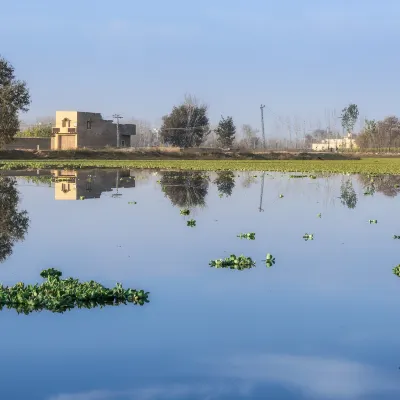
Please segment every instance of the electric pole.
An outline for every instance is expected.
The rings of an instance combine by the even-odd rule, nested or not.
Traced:
[[[113,118],[117,120],[117,146],[119,149],[120,145],[120,141],[119,128],[119,119],[120,119],[124,118],[118,114],[114,114],[113,117]]]
[[[263,146],[265,150],[266,147],[265,136],[264,123],[264,119],[263,110],[265,107],[265,105],[261,105],[260,107],[261,113],[261,118],[262,130],[263,142]]]

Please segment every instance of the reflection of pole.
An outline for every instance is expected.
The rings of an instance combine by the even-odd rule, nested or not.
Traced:
[[[261,119],[262,129],[263,143],[263,147],[265,150],[266,146],[265,137],[264,122],[264,119],[263,110],[265,106],[266,105],[262,105],[260,106],[261,114]]]
[[[260,202],[259,208],[259,212],[263,212],[265,210],[262,207],[263,199],[263,195],[264,185],[265,171],[262,176],[261,185]]]

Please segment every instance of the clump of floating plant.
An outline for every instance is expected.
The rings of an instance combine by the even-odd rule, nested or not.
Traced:
[[[223,197],[223,193],[219,193],[219,195],[218,195],[221,199]]]
[[[306,175],[290,175],[290,178],[305,178],[308,176]]]
[[[187,221],[187,226],[190,227],[195,227],[196,225],[196,220],[192,219]]]
[[[209,262],[210,267],[221,268],[227,268],[239,270],[249,269],[253,267],[255,267],[255,263],[250,257],[246,257],[243,255],[237,256],[233,254],[228,257],[224,259],[219,259],[210,261],[210,264]]]
[[[313,175],[308,176],[312,179],[317,179],[317,176]]]
[[[314,236],[313,234],[305,233],[303,236],[303,238],[305,241],[314,240]]]
[[[267,267],[272,267],[275,263],[275,257],[273,257],[269,252],[266,256],[266,258],[265,262]]]
[[[239,238],[242,239],[255,240],[255,233],[242,233],[236,236]]]
[[[190,215],[190,210],[188,209],[184,209],[180,210],[180,215],[184,215],[186,216]]]
[[[392,269],[394,270],[392,270],[394,274],[400,277],[400,264],[398,265],[397,266]]]
[[[29,314],[35,311],[47,310],[56,313],[61,313],[76,308],[91,308],[117,305],[131,303],[141,306],[149,302],[148,297],[149,293],[142,290],[128,289],[124,289],[119,282],[114,288],[107,288],[94,281],[82,282],[73,278],[61,279],[62,273],[54,268],[41,271],[40,276],[46,280],[42,284],[28,285],[20,282],[11,287],[0,285],[0,311],[5,307],[9,309],[14,309],[19,313]]]
[[[321,212],[320,214],[319,212],[317,215],[318,218],[321,218],[322,216]]]
[[[132,201],[128,202],[128,204],[133,205],[133,204],[137,204],[137,202],[135,201]]]
[[[370,219],[369,222],[371,224],[377,224],[378,221],[375,219],[374,220]]]
[[[283,198],[284,196],[285,195],[281,194],[280,193],[279,198]]]
[[[85,200],[85,196],[80,196],[80,200]]]
[[[393,239],[400,239],[400,235],[395,235],[394,234]]]
[[[370,187],[367,187],[364,193],[365,196],[370,196],[374,195],[374,189]]]

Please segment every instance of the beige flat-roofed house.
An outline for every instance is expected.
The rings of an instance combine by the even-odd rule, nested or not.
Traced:
[[[117,147],[117,125],[111,120],[104,120],[101,114],[97,113],[76,111],[56,111],[56,125],[53,129],[53,134],[51,140],[51,150],[62,150],[82,148],[101,148],[107,146]],[[119,124],[120,140],[120,147],[131,147],[131,136],[136,135],[136,124]]]

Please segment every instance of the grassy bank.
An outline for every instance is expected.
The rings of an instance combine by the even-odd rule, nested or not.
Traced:
[[[0,169],[69,169],[92,168],[113,168],[146,169],[181,169],[210,171],[223,170],[254,171],[310,172],[351,173],[390,174],[400,174],[400,158],[366,158],[359,160],[43,160],[39,161],[7,160],[0,161]]]

